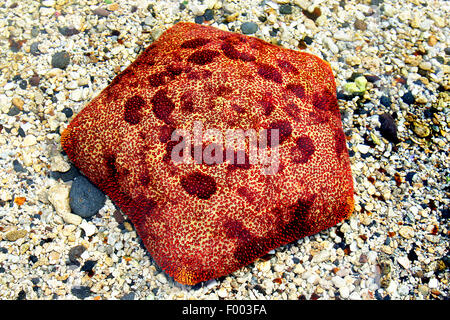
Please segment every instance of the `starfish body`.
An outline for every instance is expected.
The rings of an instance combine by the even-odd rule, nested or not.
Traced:
[[[62,146],[73,163],[95,184],[111,198],[131,220],[154,260],[178,282],[190,285],[228,274],[252,262],[272,249],[328,228],[350,216],[353,211],[353,184],[348,153],[336,96],[334,77],[329,65],[316,56],[279,47],[255,38],[192,23],[178,23],[165,32],[76,116],[62,135]],[[177,162],[170,156],[179,141],[172,141],[175,130],[191,131],[196,123],[201,123],[203,132],[212,129],[224,134],[230,129],[254,130],[268,133],[266,142],[270,147],[275,139],[269,132],[277,128],[278,140],[274,145],[278,147],[277,170],[268,175],[262,172],[263,164],[249,162],[250,144],[245,146],[244,163],[225,161],[219,163]],[[203,137],[200,154],[208,151],[208,145]],[[219,149],[214,148],[216,157]]]

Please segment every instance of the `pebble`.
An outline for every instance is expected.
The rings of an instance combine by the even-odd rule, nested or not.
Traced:
[[[73,247],[69,250],[68,257],[70,262],[75,263],[79,262],[78,261],[78,260],[85,251],[86,249],[87,248],[82,245],[78,245],[74,247]]]
[[[21,111],[17,106],[12,106],[9,110],[7,114],[9,116],[14,116],[18,115]]]
[[[23,142],[23,146],[26,147],[32,146],[36,144],[37,142],[37,140],[35,136],[32,135],[28,135],[24,138]]]
[[[279,8],[279,12],[282,14],[291,14],[292,12],[292,6],[289,4],[282,4]]]
[[[61,51],[54,54],[53,55],[51,60],[51,64],[53,68],[66,69],[66,68],[70,63],[70,55],[68,52],[64,51]]]
[[[397,126],[395,121],[393,117],[388,113],[384,113],[380,115],[379,114],[379,119],[380,125],[379,130],[381,135],[390,142],[392,143],[396,143],[399,141],[397,131]]]
[[[86,236],[90,237],[90,236],[94,235],[97,231],[97,228],[91,223],[89,223],[85,220],[83,220],[79,226],[85,231]]]
[[[415,233],[413,228],[409,226],[402,226],[399,230],[399,234],[406,239],[410,239],[414,237]]]
[[[97,7],[97,8],[93,10],[93,13],[98,16],[103,17],[107,17],[110,13],[109,11],[104,8],[100,7]]]
[[[409,105],[413,104],[415,102],[415,98],[411,92],[412,91],[408,91],[401,97],[403,101],[403,102]]]
[[[349,298],[350,292],[348,287],[344,286],[339,289],[339,293],[342,298],[345,299]]]
[[[85,299],[91,296],[92,292],[89,286],[75,286],[71,288],[71,293],[79,299]]]
[[[88,218],[94,215],[104,206],[106,199],[105,195],[86,178],[83,176],[78,176],[74,178],[70,191],[69,196],[69,203],[72,210],[75,214],[80,216],[84,218]]]
[[[13,230],[6,233],[4,237],[5,237],[6,240],[14,242],[21,238],[25,237],[27,235],[27,231],[22,229],[20,230]]]
[[[397,258],[397,262],[406,269],[409,269],[410,267],[410,262],[408,258],[409,257],[404,256]]]
[[[21,110],[22,110],[23,104],[24,106],[24,101],[22,99],[15,97],[11,101],[13,105]]]
[[[254,34],[258,30],[258,26],[256,23],[252,22],[245,22],[241,24],[241,30],[243,34]]]
[[[435,289],[438,288],[438,284],[439,284],[438,280],[435,278],[431,278],[428,283],[428,287],[431,289]]]

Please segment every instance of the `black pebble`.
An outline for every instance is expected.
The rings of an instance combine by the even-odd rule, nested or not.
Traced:
[[[311,45],[313,41],[313,38],[309,37],[310,36],[306,36],[303,38],[304,42],[308,45]]]
[[[446,55],[450,55],[450,47],[448,47],[444,49],[444,51]]]
[[[4,253],[4,254],[8,253],[8,249],[4,248],[5,247],[0,247],[0,253]]]
[[[0,273],[5,273],[5,268],[4,267],[0,267]]]
[[[83,245],[78,245],[76,246],[71,248],[68,255],[70,262],[75,263],[77,263],[80,257],[86,249]]]
[[[40,278],[39,277],[35,277],[31,279],[31,282],[35,285],[36,285],[40,282]]]
[[[418,261],[418,257],[415,251],[414,252],[414,248],[412,248],[409,252],[407,256],[408,256],[408,259],[412,262],[416,261],[417,259]]]
[[[404,102],[409,105],[413,104],[415,102],[415,98],[412,94],[411,91],[409,91],[405,93],[402,97],[403,102]]]
[[[405,177],[405,180],[409,182],[412,186],[413,180],[413,178],[416,173],[414,172],[408,172]]]
[[[66,51],[62,51],[54,54],[52,57],[51,63],[53,68],[57,68],[64,69],[69,65],[70,61],[70,55]]]
[[[103,192],[96,187],[85,177],[80,175],[74,178],[71,189],[69,195],[70,200],[69,201],[70,206],[73,212],[74,213],[84,218],[88,218],[98,213],[99,210],[105,205],[106,198]]]
[[[20,127],[19,126],[18,133],[19,136],[24,138],[26,135],[26,134],[22,128]]]
[[[30,255],[29,257],[29,261],[33,263],[33,264],[37,262],[38,260],[38,258],[34,255]]]
[[[194,20],[196,22],[194,23],[201,24],[204,22],[204,17],[202,16],[196,16]]]
[[[24,90],[28,88],[27,87],[28,84],[26,80],[22,80],[19,84],[19,87]]]
[[[80,299],[84,299],[90,296],[92,292],[91,293],[90,287],[84,286],[74,286],[73,288],[72,286],[71,292],[73,295]]]
[[[66,116],[68,118],[72,117],[73,113],[73,111],[70,107],[66,107],[62,110],[62,114],[63,112]]]
[[[209,21],[214,19],[214,13],[212,9],[208,9],[206,10],[205,11],[205,12],[203,16],[206,21]]]
[[[292,260],[294,264],[296,264],[300,263],[300,259],[296,258],[298,257],[293,257]]]
[[[258,17],[259,21],[263,22],[263,23],[267,21],[267,17],[264,16],[260,16]]]
[[[379,129],[381,135],[389,141],[393,143],[397,143],[399,142],[397,134],[397,127],[394,119],[389,113],[385,113],[381,115],[379,115],[380,128]]]
[[[81,271],[90,272],[91,272],[95,265],[96,265],[97,261],[89,260],[87,260],[81,268]]]
[[[20,162],[16,159],[17,160],[13,160],[13,169],[18,173],[23,172],[27,172],[27,171]]]
[[[282,14],[291,14],[292,12],[292,6],[289,4],[282,4],[279,8],[279,12]]]
[[[390,108],[392,103],[391,104],[391,99],[387,96],[382,96],[380,99],[380,103],[387,108]]]
[[[25,300],[26,298],[26,294],[24,290],[23,289],[18,293],[17,300]]]
[[[15,75],[12,80],[15,82],[21,81],[22,79],[20,75]]]

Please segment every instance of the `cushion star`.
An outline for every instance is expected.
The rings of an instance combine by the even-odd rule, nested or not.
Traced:
[[[336,86],[330,65],[314,55],[283,48],[252,37],[191,23],[179,23],[166,31],[76,116],[62,135],[61,143],[69,158],[85,176],[109,196],[131,220],[149,252],[157,263],[178,282],[191,285],[228,274],[250,263],[275,248],[330,227],[350,216],[354,207],[352,178],[348,153],[336,96]],[[191,132],[196,123],[201,123],[204,132],[211,128],[224,134],[230,129],[254,130],[267,133],[267,144],[278,151],[277,170],[268,173],[261,170],[267,164],[250,161],[250,144],[245,146],[244,163],[226,161],[215,163],[174,161],[172,152],[180,140],[173,141],[174,131],[182,129]],[[195,144],[204,155],[213,139],[200,135],[202,145]],[[278,140],[270,135],[278,131]]]

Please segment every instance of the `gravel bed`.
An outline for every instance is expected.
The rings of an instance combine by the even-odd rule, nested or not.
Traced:
[[[5,0],[0,7],[0,299],[351,299],[378,300],[447,299],[449,295],[449,226],[450,56],[449,2],[442,0],[368,0],[364,1],[304,0],[247,1],[217,0],[160,1],[152,0],[52,0],[30,1]],[[177,284],[157,266],[143,246],[132,225],[106,196],[92,194],[93,199],[84,213],[72,213],[68,202],[82,192],[70,191],[73,183],[79,188],[90,188],[61,151],[60,134],[74,116],[141,52],[164,31],[178,21],[191,21],[251,35],[282,46],[315,54],[329,62],[335,74],[340,108],[354,175],[356,208],[350,219],[322,232],[274,250],[261,259],[227,276],[190,287]]]

